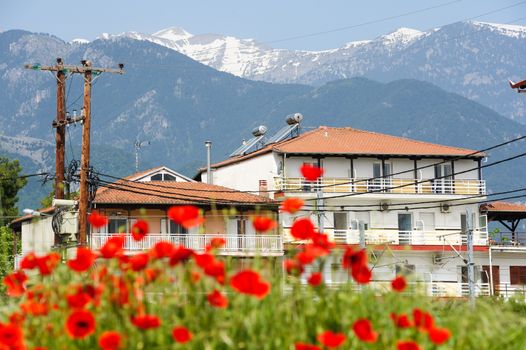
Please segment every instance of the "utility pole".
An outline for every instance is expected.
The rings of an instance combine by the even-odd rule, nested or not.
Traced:
[[[56,89],[61,93],[57,93],[57,120],[53,122],[53,127],[57,127],[57,134],[60,127],[64,127],[68,124],[83,121],[82,144],[82,149],[80,175],[79,221],[79,245],[84,246],[87,244],[87,216],[89,195],[88,190],[89,167],[90,161],[90,138],[91,116],[91,87],[94,74],[97,78],[103,72],[122,74],[124,73],[124,64],[119,63],[119,69],[99,68],[94,68],[89,60],[81,60],[82,65],[78,66],[64,65],[61,59],[57,59],[57,65],[53,66],[45,66],[38,64],[26,64],[25,68],[34,70],[51,71],[61,72],[65,76],[66,73],[75,74],[82,74],[84,77],[84,115],[77,118],[66,119],[64,102],[58,103],[58,96],[61,95],[61,101],[64,101],[64,83],[58,83],[61,87]],[[57,164],[57,184],[59,177],[64,181],[64,166],[63,155],[65,137],[61,134],[59,139],[62,140],[62,169],[58,170],[58,161]],[[62,199],[63,197],[63,182],[55,187],[62,189]],[[58,142],[59,138],[57,135],[57,152],[59,148]],[[57,81],[61,81],[57,72]]]
[[[78,73],[84,73],[84,119],[82,135],[82,147],[80,171],[80,187],[79,210],[79,246],[87,246],[87,234],[88,228],[87,215],[89,203],[88,204],[89,194],[88,185],[90,161],[90,140],[91,118],[91,90],[93,73],[97,75],[104,72],[123,74],[124,65],[119,63],[119,70],[102,68],[93,68],[91,62],[86,60],[81,60],[82,67],[75,67]]]
[[[42,66],[39,64],[25,65],[25,68],[35,70],[39,70],[52,72],[56,72],[57,92],[56,96],[57,100],[56,104],[57,110],[56,118],[53,122],[53,126],[56,130],[55,138],[56,142],[55,169],[55,193],[54,197],[57,199],[64,199],[64,180],[65,168],[64,164],[65,152],[65,125],[64,123],[66,118],[65,103],[66,71],[62,58],[56,58],[56,66]]]
[[[473,307],[475,302],[475,298],[474,263],[473,240],[473,231],[472,212],[470,207],[466,211],[467,233],[467,262],[468,282],[470,303]]]
[[[359,243],[361,248],[363,249],[366,247],[365,236],[365,227],[363,220],[359,220],[358,224],[359,232]]]
[[[141,141],[137,140],[134,142],[135,154],[135,169],[137,173],[139,170],[139,152],[143,144],[149,145],[150,143],[150,141]]]

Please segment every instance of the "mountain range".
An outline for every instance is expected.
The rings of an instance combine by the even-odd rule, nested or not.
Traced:
[[[365,77],[384,82],[408,78],[424,80],[483,104],[510,118],[526,123],[526,100],[509,92],[508,79],[524,79],[526,71],[526,26],[508,25],[478,22],[459,22],[426,31],[403,28],[371,40],[355,41],[334,49],[319,51],[309,51],[276,49],[251,39],[241,39],[231,36],[212,34],[194,35],[179,27],[168,28],[150,35],[134,32],[121,33],[116,35],[104,34],[101,39],[110,39],[123,36],[139,40],[146,40],[175,50],[211,67],[248,79],[279,83],[295,83],[319,86],[330,81],[355,77]]]
[[[251,129],[260,124],[268,125],[270,134],[284,126],[284,116],[299,111],[306,116],[302,128],[306,130],[320,125],[349,126],[449,145],[479,149],[526,134],[526,127],[480,104],[426,82],[409,79],[402,79],[386,83],[363,78],[346,79],[325,83],[319,86],[296,84],[279,84],[249,80],[216,70],[162,45],[125,36],[103,38],[89,43],[79,42],[69,43],[53,36],[22,31],[7,31],[0,34],[0,154],[21,159],[25,173],[54,169],[54,131],[50,126],[55,114],[55,78],[47,72],[23,69],[24,63],[53,64],[56,56],[62,57],[66,63],[74,64],[83,59],[91,59],[96,66],[116,67],[119,62],[125,63],[125,75],[102,74],[94,80],[92,91],[92,125],[93,165],[101,172],[117,176],[129,175],[134,169],[133,145],[135,140],[150,141],[140,152],[141,169],[162,164],[191,176],[205,161],[204,140],[213,140],[213,160],[221,160],[250,136]],[[519,187],[521,180],[516,174],[526,170],[526,162],[517,159],[511,167],[508,163],[486,169],[485,177],[494,191]],[[80,110],[82,102],[82,81],[78,75],[68,76],[67,105],[69,111]],[[43,189],[35,179],[22,191],[20,208],[38,206],[38,198],[50,188]],[[70,126],[67,139],[68,160],[79,159],[80,127]],[[490,161],[521,152],[521,144],[515,143],[490,153]]]

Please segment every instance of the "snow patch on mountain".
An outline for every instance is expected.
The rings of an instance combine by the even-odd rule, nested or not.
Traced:
[[[81,38],[76,38],[72,40],[71,43],[76,44],[89,44],[90,42],[89,40]]]
[[[402,27],[393,32],[386,35],[381,36],[380,38],[385,45],[392,45],[399,44],[406,45],[412,42],[425,35],[425,32],[421,32],[421,31],[409,28]]]
[[[516,25],[502,24],[483,22],[472,21],[470,23],[477,27],[491,30],[510,37],[517,38],[526,38],[526,26]]]

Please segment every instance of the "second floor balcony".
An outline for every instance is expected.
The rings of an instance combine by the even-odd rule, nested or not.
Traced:
[[[141,241],[136,241],[128,234],[125,235],[125,243],[124,248],[126,252],[131,253],[147,250],[153,247],[157,242],[166,241],[176,245],[180,245],[198,252],[204,252],[206,247],[213,238],[222,238],[226,241],[224,246],[218,249],[218,255],[239,256],[279,256],[283,255],[283,241],[282,236],[278,235],[254,234],[256,235],[228,235],[206,234],[172,234],[150,233],[145,236]],[[113,234],[98,233],[90,234],[90,244],[92,249],[100,249]]]
[[[275,177],[274,180],[275,189],[279,191],[304,192],[316,192],[319,188],[325,193],[364,193],[368,192],[377,193],[408,194],[431,194],[454,195],[473,195],[486,194],[486,184],[484,180],[468,179],[429,179],[425,180],[392,178],[377,179],[363,178],[335,178],[325,177],[313,182],[305,180],[304,178],[284,177]]]

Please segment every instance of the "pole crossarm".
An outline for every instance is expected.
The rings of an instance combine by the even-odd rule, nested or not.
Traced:
[[[46,71],[61,71],[65,73],[76,73],[83,74],[90,70],[93,74],[101,73],[105,73],[124,74],[124,65],[120,64],[123,67],[118,69],[108,68],[92,67],[88,65],[79,66],[67,65],[58,65],[52,66],[42,65],[38,64],[26,64],[23,66],[27,69]]]

